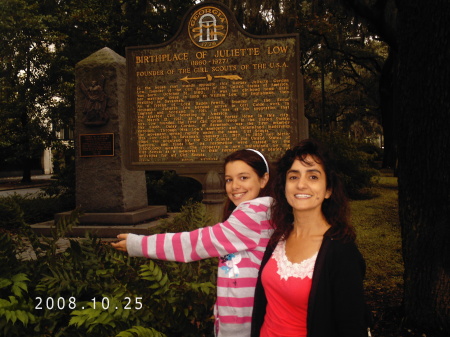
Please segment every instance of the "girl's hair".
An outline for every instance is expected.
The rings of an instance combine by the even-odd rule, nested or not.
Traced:
[[[239,150],[232,153],[225,158],[224,165],[224,170],[228,163],[240,160],[244,162],[252,168],[260,179],[264,177],[265,173],[268,173],[269,168],[267,162],[261,154],[251,149],[242,149],[244,150]],[[225,221],[230,215],[236,207],[233,202],[232,203],[228,197],[227,199],[224,208],[223,216],[221,221]],[[260,190],[259,197],[269,195],[268,188],[268,183],[265,188]]]
[[[270,245],[276,245],[279,241],[288,237],[293,227],[294,216],[292,207],[288,203],[285,195],[286,175],[288,170],[292,167],[294,160],[297,159],[308,165],[306,158],[309,154],[315,162],[322,165],[326,175],[326,188],[332,192],[330,198],[324,200],[322,207],[322,212],[328,222],[331,226],[331,235],[336,238],[353,241],[356,235],[353,228],[349,223],[349,207],[348,200],[345,194],[342,182],[338,176],[333,158],[330,153],[322,144],[315,140],[311,139],[305,139],[292,149],[287,151],[284,156],[280,158],[276,164],[276,171],[272,180],[272,194],[274,201],[271,207],[271,222],[274,229],[275,229],[270,241]]]

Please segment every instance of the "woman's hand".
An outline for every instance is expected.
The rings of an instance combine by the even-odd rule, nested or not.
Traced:
[[[115,243],[111,243],[112,247],[120,251],[127,252],[127,238],[128,234],[120,234],[116,237],[121,241]]]

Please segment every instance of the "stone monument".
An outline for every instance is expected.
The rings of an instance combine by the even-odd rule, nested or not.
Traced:
[[[76,152],[76,203],[85,213],[79,221],[83,224],[93,223],[98,224],[135,224],[142,221],[167,214],[166,206],[148,206],[145,173],[144,171],[130,171],[125,166],[126,143],[125,138],[126,90],[126,65],[125,58],[105,47],[78,63],[75,70],[76,78],[75,144]]]

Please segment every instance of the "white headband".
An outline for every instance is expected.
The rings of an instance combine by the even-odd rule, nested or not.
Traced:
[[[266,166],[267,172],[268,174],[269,172],[269,167],[267,162],[263,154],[260,152],[256,150],[252,149],[246,149],[246,150],[255,152],[256,153],[262,158]]]

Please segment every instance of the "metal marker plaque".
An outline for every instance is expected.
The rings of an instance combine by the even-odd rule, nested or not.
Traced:
[[[79,134],[80,153],[80,157],[91,157],[110,156],[114,156],[114,133],[105,133],[101,134]]]
[[[193,8],[186,15],[179,31],[173,39],[162,45],[127,48],[128,104],[128,135],[130,155],[127,165],[132,169],[171,169],[196,168],[205,172],[211,167],[221,165],[224,157],[235,150],[251,147],[260,150],[273,161],[299,140],[299,120],[303,119],[302,78],[300,72],[298,35],[289,35],[262,37],[250,35],[242,30],[226,7],[219,3],[204,3]]]

